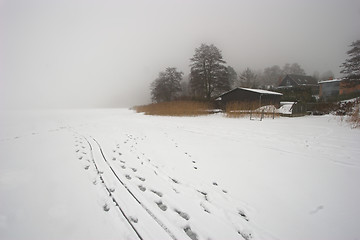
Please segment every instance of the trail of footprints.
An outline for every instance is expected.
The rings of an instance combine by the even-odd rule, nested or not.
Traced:
[[[146,180],[144,177],[138,175],[134,177],[144,183],[136,185],[141,192],[146,192],[148,189],[144,184]],[[125,170],[126,169],[130,169],[133,173],[137,173],[138,171],[139,170],[133,167],[128,167],[126,166],[126,162],[123,160],[119,160],[120,164],[121,163],[120,167]],[[160,209],[163,211],[167,211],[168,207],[162,200],[157,200],[159,201],[155,201],[155,203],[158,207]],[[177,209],[173,209],[179,216],[186,220],[190,220],[190,216],[186,213],[182,211]],[[152,189],[148,190],[160,198],[164,197],[163,196],[163,193],[159,191]],[[116,155],[117,152],[119,156],[123,156],[121,152],[118,152],[120,148],[119,144],[117,144],[115,149],[113,149],[113,153]],[[128,173],[124,173],[125,178],[128,180],[132,180],[134,178]],[[136,139],[137,138],[133,138],[132,135],[128,135],[129,139]],[[123,144],[127,144],[130,140],[126,140]],[[130,149],[134,150],[135,148],[133,147],[134,145],[131,145]],[[116,162],[117,158],[115,155],[113,158],[114,162],[115,160]],[[140,161],[140,159],[139,155],[135,158]],[[149,163],[152,160],[148,159],[147,159]],[[159,168],[157,166],[153,165],[155,168]],[[175,180],[172,180],[177,183],[179,183]],[[136,141],[135,145],[137,145]],[[140,163],[143,164],[143,162]]]
[[[165,212],[168,210],[168,206],[162,201],[163,193],[159,191],[146,186],[146,179],[139,174],[138,169],[134,167],[128,167],[126,162],[123,158],[123,153],[119,150],[121,149],[120,144],[116,144],[116,147],[112,150],[113,154],[112,159],[114,163],[118,163],[123,171],[123,175],[130,183],[137,185],[138,189],[143,193],[147,192],[147,189],[151,193],[156,195],[159,199],[155,203],[159,209]],[[87,142],[84,138],[74,135],[75,139],[75,151],[78,155],[79,160],[85,161],[84,169],[87,170],[92,166],[87,152],[91,150],[86,146]],[[129,134],[128,133],[127,138],[123,143],[129,146],[130,152],[137,153],[137,140],[144,140],[144,138],[136,138]],[[198,235],[193,231],[189,225],[186,225],[183,229],[189,238],[193,240],[198,240]],[[174,207],[173,211],[178,214],[178,216],[187,221],[190,219],[190,215]],[[244,232],[237,230],[238,234],[244,239],[251,239],[252,237],[251,233]],[[205,202],[209,202],[208,194],[205,191],[195,190],[203,196]],[[247,221],[250,221],[243,210],[238,210],[237,214]],[[206,213],[211,214],[209,208],[201,201],[200,206]],[[154,174],[158,175],[156,170],[159,166],[152,164],[150,159],[146,159],[151,166],[155,168]],[[103,205],[103,210],[107,212],[111,209],[107,203]],[[103,185],[104,181],[102,177],[102,172],[98,171],[98,176]],[[194,170],[198,169],[195,160],[191,160]],[[168,177],[175,184],[180,184],[180,182],[174,178]],[[129,220],[137,224],[138,219],[132,216]],[[106,187],[110,194],[115,191],[115,188],[108,188]],[[136,158],[143,166],[144,163],[138,155]],[[192,159],[191,155],[184,151],[184,155],[191,159]],[[218,183],[213,181],[212,185],[218,188]],[[96,178],[93,182],[94,186],[99,182]],[[134,178],[141,182],[139,183],[133,183]],[[173,189],[175,193],[180,193],[174,186]],[[179,148],[178,144],[171,139],[174,143],[176,148]],[[117,205],[116,199],[112,198],[113,202]],[[142,158],[145,158],[145,154],[142,152]],[[228,192],[223,189],[222,192],[226,194]]]

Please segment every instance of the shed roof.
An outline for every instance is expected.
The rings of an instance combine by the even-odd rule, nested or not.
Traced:
[[[258,89],[242,88],[238,88],[241,89],[254,92],[262,94],[278,95],[284,95],[281,93],[275,92],[266,90]]]
[[[274,92],[266,90],[258,89],[242,88],[238,87],[234,89],[233,89],[222,94],[216,97],[217,100],[220,100],[222,96],[223,96],[229,93],[239,89],[242,90],[248,91],[263,95],[279,95],[279,96],[283,95],[282,93]]]

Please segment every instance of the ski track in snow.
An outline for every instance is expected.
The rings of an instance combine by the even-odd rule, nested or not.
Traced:
[[[198,197],[193,200],[189,199],[194,205],[198,204],[198,210],[211,214],[211,212],[204,206],[207,205],[220,211],[224,203],[218,203],[214,202],[208,198],[208,194],[192,187],[179,181],[165,173],[157,164],[152,162],[144,152],[140,154],[136,146],[141,138],[130,135],[126,135],[126,139],[123,144],[117,143],[115,147],[111,150],[113,157],[107,157],[101,144],[93,137],[78,133],[77,130],[71,129],[76,135],[75,152],[79,155],[78,160],[85,161],[84,169],[89,170],[91,163],[104,189],[108,192],[110,200],[121,213],[133,230],[139,239],[144,239],[142,231],[144,229],[154,230],[154,226],[149,226],[149,220],[146,226],[142,225],[139,220],[139,216],[130,215],[126,210],[121,208],[121,204],[118,198],[123,198],[123,196],[117,196],[113,193],[117,192],[119,187],[124,188],[129,196],[132,198],[131,205],[137,204],[141,206],[144,211],[140,214],[148,214],[156,224],[162,228],[164,232],[168,235],[168,239],[184,239],[184,235],[193,240],[200,239],[196,227],[192,227],[188,221],[191,219],[191,215],[180,208],[176,202],[176,195],[181,194],[177,189],[179,185],[187,191],[191,191],[197,193]],[[237,235],[236,238],[241,239],[250,239],[252,235],[248,228],[243,226],[237,227],[232,219],[237,218],[235,221],[244,222],[245,226],[249,220],[245,214],[245,210],[239,210],[239,207],[234,207],[233,212],[229,213],[224,212],[224,218],[220,220],[227,223]],[[160,181],[173,191],[175,198],[171,198],[163,199],[163,192],[159,190],[155,187],[147,184],[146,179],[142,173],[143,168],[148,172],[152,172],[157,181]],[[191,159],[191,154],[184,152],[184,158],[191,162],[194,170],[197,170],[196,161]],[[181,225],[173,224],[180,220],[171,220],[176,217],[183,219],[187,222]],[[121,184],[113,188],[109,186],[109,182],[113,182],[115,178]],[[154,199],[154,197],[147,197],[143,194],[153,194],[158,200],[149,201],[149,199]],[[151,210],[155,204],[161,211],[161,213]],[[228,194],[226,190],[220,189],[218,194]],[[109,204],[104,204],[104,211],[109,211]],[[94,151],[99,151],[101,156],[94,157]],[[168,211],[176,212],[164,218]],[[108,168],[112,174],[106,174],[105,168]],[[175,148],[180,147],[172,138]],[[216,182],[212,182],[212,186],[218,186]],[[90,155],[90,160],[85,156]],[[227,198],[222,198],[225,203]],[[206,236],[206,231],[201,235]],[[229,201],[226,205],[232,205]],[[85,144],[86,142],[88,146],[88,150]],[[102,164],[102,168],[98,167]]]

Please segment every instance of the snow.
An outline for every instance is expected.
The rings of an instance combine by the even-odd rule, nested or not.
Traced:
[[[280,102],[280,108],[276,111],[278,112],[285,115],[291,115],[292,113],[292,109],[295,103],[296,102]]]
[[[355,239],[360,237],[360,230],[358,226],[360,191],[357,185],[360,181],[360,167],[359,150],[360,130],[351,128],[339,118],[330,115],[268,119],[261,121],[227,118],[220,114],[197,117],[163,117],[142,115],[126,109],[109,109],[105,110],[80,110],[1,113],[0,154],[0,239],[192,239]]]
[[[332,79],[330,80],[320,81],[319,84],[328,83],[336,82],[340,82],[344,79]]]
[[[281,93],[275,92],[266,90],[258,89],[245,88],[241,88],[239,89],[243,89],[245,90],[254,92],[262,94],[266,94],[277,95],[284,95]]]

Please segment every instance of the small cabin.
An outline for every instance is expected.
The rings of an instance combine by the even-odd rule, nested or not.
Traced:
[[[245,103],[258,103],[257,106],[274,105],[278,107],[280,104],[280,100],[282,95],[281,93],[265,90],[260,89],[240,88],[236,88],[231,90],[220,95],[215,99],[218,104],[218,108],[225,109],[227,104],[230,103],[234,102]]]

